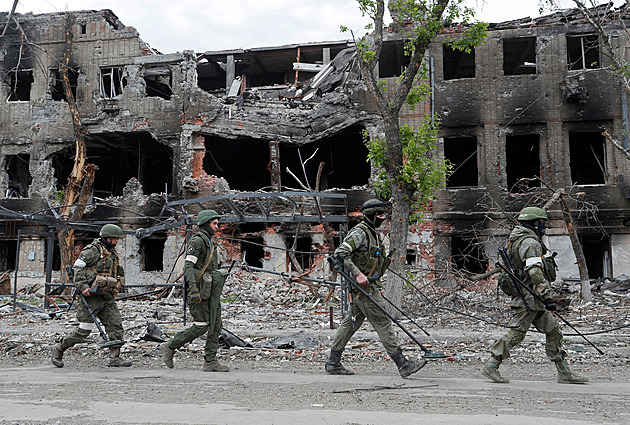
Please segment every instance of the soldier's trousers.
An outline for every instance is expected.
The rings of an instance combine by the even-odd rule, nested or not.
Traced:
[[[215,361],[218,348],[219,337],[222,329],[221,308],[220,298],[223,286],[223,282],[214,282],[213,280],[210,298],[197,304],[189,304],[188,307],[193,319],[193,325],[177,334],[168,344],[169,348],[176,350],[188,343],[208,332],[204,351],[205,362]]]
[[[111,300],[106,301],[99,297],[86,297],[86,299],[103,326],[109,340],[123,340],[123,333],[122,318],[115,301]],[[61,341],[62,348],[66,349],[84,341],[88,337],[95,325],[92,317],[81,300],[78,305],[77,318],[79,325],[75,330],[64,337]]]
[[[533,310],[529,314],[525,307],[512,308],[512,320],[510,324],[511,329],[492,346],[490,350],[492,356],[500,360],[504,360],[510,357],[510,349],[522,342],[529,328],[533,324],[537,330],[546,335],[546,342],[545,347],[547,356],[551,361],[555,362],[563,360],[566,356],[566,352],[562,347],[562,341],[563,337],[558,323],[550,311],[544,310]]]
[[[391,356],[396,353],[399,347],[396,334],[392,328],[392,323],[391,319],[363,294],[356,294],[353,296],[352,309],[347,312],[335,334],[334,342],[330,350],[343,351],[348,342],[364,321],[367,318],[378,335],[381,342],[389,355]],[[373,293],[370,295],[383,307],[384,301],[378,288],[373,288]],[[353,315],[354,317],[354,329],[353,326]]]

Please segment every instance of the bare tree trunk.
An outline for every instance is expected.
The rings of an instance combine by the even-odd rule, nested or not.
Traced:
[[[580,295],[582,300],[587,301],[593,300],[590,285],[590,283],[586,261],[581,244],[580,244],[568,204],[566,200],[566,194],[562,188],[559,200],[562,208],[563,217],[566,223],[568,232],[576,258],[580,277],[581,287],[581,291]]]
[[[555,191],[545,182],[541,179],[537,179],[552,192],[552,197],[544,204],[543,209],[548,209],[556,200],[560,204],[563,218],[567,227],[567,231],[569,236],[576,259],[580,276],[581,288],[580,298],[589,302],[592,298],[588,273],[588,268],[581,244],[578,237],[566,197],[566,191],[562,188]]]
[[[65,188],[60,215],[64,218],[81,219],[85,210],[85,205],[90,195],[97,167],[92,164],[85,165],[86,157],[85,137],[86,129],[81,123],[77,105],[72,93],[68,73],[73,40],[73,27],[75,19],[74,15],[66,14],[66,20],[64,54],[62,62],[59,69],[65,96],[73,119],[73,125],[75,136],[75,155],[73,168]],[[74,262],[74,229],[63,229],[58,232],[61,262],[63,266],[61,272],[65,281],[70,280],[64,267]],[[73,207],[75,203],[79,205]]]

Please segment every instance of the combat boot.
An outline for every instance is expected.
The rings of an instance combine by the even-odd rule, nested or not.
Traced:
[[[329,358],[325,365],[325,369],[326,373],[334,375],[354,375],[354,372],[344,367],[340,362],[342,351],[335,350],[331,350]]]
[[[509,383],[509,379],[502,377],[498,370],[501,363],[501,360],[491,357],[489,361],[483,366],[482,370],[482,374],[496,383]]]
[[[171,349],[168,344],[170,343],[166,342],[165,342],[160,345],[160,350],[164,364],[170,369],[174,368],[173,355],[174,357],[175,350]]]
[[[60,344],[62,343],[56,343],[51,349],[51,360],[54,365],[59,368],[61,368],[64,366],[63,359],[63,355],[65,351],[65,348]]]
[[[212,361],[204,363],[203,370],[205,372],[228,372],[230,368],[226,366],[221,364],[216,359]]]
[[[110,367],[130,367],[133,363],[130,361],[126,361],[120,358],[120,346],[110,347],[110,351],[109,358],[110,356],[110,361],[107,366]]]
[[[583,384],[589,382],[589,378],[575,374],[570,369],[566,360],[556,361],[555,364],[558,372],[557,377],[557,382],[564,384]]]
[[[392,360],[396,363],[399,373],[401,377],[405,378],[414,373],[418,371],[426,365],[427,361],[426,359],[422,359],[419,361],[410,361],[406,359],[402,353],[402,350],[399,348],[395,354],[391,356]]]

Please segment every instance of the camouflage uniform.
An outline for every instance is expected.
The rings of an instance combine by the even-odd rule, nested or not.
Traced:
[[[390,260],[385,256],[385,251],[380,237],[376,231],[366,223],[362,222],[351,230],[342,243],[335,251],[335,255],[344,258],[344,268],[353,276],[363,273],[369,277],[378,273],[379,278],[368,283],[363,289],[382,305],[385,303],[380,292],[382,285],[380,277],[387,269]],[[396,353],[398,349],[398,343],[396,334],[392,328],[392,321],[365,296],[357,292],[353,295],[352,308],[344,317],[338,329],[331,349],[337,351],[343,351],[347,343],[366,318],[367,318],[378,334],[381,342],[390,356]]]
[[[216,243],[212,238],[213,232],[205,222],[198,232],[189,240],[184,266],[184,276],[188,294],[188,307],[194,321],[192,326],[176,334],[172,340],[163,344],[161,348],[165,363],[169,368],[173,367],[172,359],[175,350],[207,333],[204,355],[205,360],[204,371],[228,371],[227,366],[220,365],[216,358],[219,338],[222,329],[221,308],[220,298],[227,274],[226,270],[219,269],[218,252]],[[201,276],[201,272],[209,258],[209,263]],[[195,297],[201,297],[201,302],[196,302]]]
[[[349,231],[343,242],[335,251],[335,257],[342,258],[345,269],[354,277],[362,274],[369,278],[377,277],[361,287],[380,305],[384,306],[384,300],[381,294],[382,283],[380,278],[388,269],[390,262],[376,228],[380,223],[376,215],[388,211],[388,205],[377,199],[372,199],[365,202],[361,208],[365,217],[363,221]],[[426,360],[416,361],[409,361],[403,355],[395,332],[392,328],[392,320],[366,296],[357,290],[353,288],[351,307],[343,319],[335,335],[330,355],[325,367],[326,373],[348,375],[354,373],[344,367],[340,362],[341,355],[346,345],[357,330],[367,318],[377,333],[381,342],[389,355],[396,364],[401,377],[406,377],[422,368],[426,364]]]
[[[502,289],[511,296],[512,319],[509,331],[490,348],[491,357],[482,368],[482,374],[497,383],[508,383],[509,379],[502,377],[498,370],[501,363],[510,356],[510,349],[522,342],[532,323],[540,333],[546,334],[546,356],[555,363],[558,372],[557,379],[558,383],[568,383],[572,384],[588,382],[588,378],[572,373],[565,359],[566,353],[562,346],[562,335],[559,324],[551,312],[557,308],[551,296],[552,291],[551,284],[556,278],[556,263],[541,240],[541,236],[544,232],[544,224],[548,219],[544,210],[536,207],[526,207],[519,213],[518,220],[520,224],[513,229],[508,240],[508,255],[513,263],[520,281],[535,293],[536,297],[525,288],[521,288],[522,296],[509,285],[502,284],[502,276],[498,278]]]
[[[100,237],[84,248],[79,255],[73,266],[75,290],[79,292],[79,297],[82,297],[81,293],[92,286],[97,276],[110,277],[117,279],[124,277],[124,271],[120,264],[114,246],[109,245]],[[103,292],[84,297],[87,302],[104,327],[110,341],[123,341],[123,334],[122,318],[116,303],[114,294],[110,291]],[[83,301],[78,303],[77,318],[79,325],[74,331],[64,337],[55,347],[57,358],[53,355],[53,363],[60,368],[64,365],[61,359],[63,352],[76,344],[84,342],[95,326],[93,319]],[[129,366],[130,362],[124,362],[119,358],[121,344],[110,347],[110,361],[109,366]]]
[[[524,338],[532,323],[539,332],[546,334],[546,352],[548,359],[555,362],[562,360],[566,357],[566,353],[562,346],[562,335],[559,324],[551,312],[546,309],[544,304],[539,300],[551,299],[551,285],[545,275],[542,259],[547,252],[543,252],[544,246],[534,231],[522,226],[516,226],[507,241],[517,248],[513,251],[515,266],[522,274],[524,283],[530,286],[540,299],[536,299],[526,290],[522,290],[526,302],[532,313],[528,313],[521,295],[512,296],[511,303],[512,314],[511,329],[493,345],[490,351],[493,357],[502,361],[510,357],[510,349],[519,344]],[[548,276],[552,271],[547,271]]]

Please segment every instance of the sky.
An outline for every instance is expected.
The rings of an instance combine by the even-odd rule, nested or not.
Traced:
[[[349,34],[340,32],[340,25],[348,26],[359,37],[366,32],[365,25],[369,22],[368,18],[362,18],[355,0],[126,0],[20,0],[15,12],[36,14],[77,10],[92,10],[111,9],[125,26],[135,27],[144,41],[162,53],[169,53],[186,50],[199,52],[230,49],[277,46],[298,43],[342,40],[350,38]],[[477,10],[477,19],[489,22],[497,22],[539,16],[537,0],[465,0]],[[0,0],[0,11],[10,11],[14,0]],[[561,0],[562,7],[573,7],[573,0]],[[626,0],[615,0],[617,6]]]

